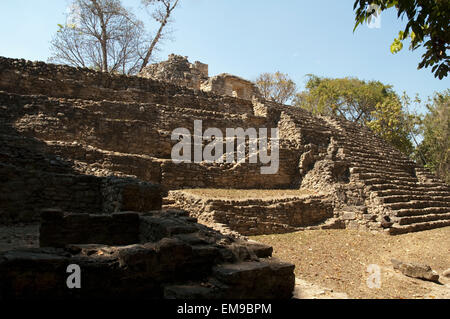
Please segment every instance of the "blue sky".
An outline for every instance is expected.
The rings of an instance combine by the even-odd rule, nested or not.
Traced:
[[[210,75],[227,72],[252,80],[260,73],[280,71],[289,74],[297,83],[300,88],[304,86],[306,74],[333,77],[353,76],[366,80],[376,80],[393,85],[398,94],[405,91],[413,97],[417,92],[423,98],[450,87],[450,79],[439,80],[434,78],[430,70],[416,70],[423,50],[412,51],[405,50],[393,56],[388,49],[392,41],[405,22],[397,19],[394,11],[382,13],[380,29],[373,29],[363,26],[353,33],[354,19],[353,0],[323,0],[319,1],[289,0],[181,0],[181,6],[175,13],[173,41],[166,42],[158,57],[163,61],[170,52],[187,56],[192,61],[198,60],[210,65]],[[49,43],[57,28],[57,23],[63,23],[68,0],[1,0],[0,5],[0,56],[46,61],[49,56]],[[140,19],[148,19],[139,8],[140,0],[121,0],[126,7],[136,8]]]

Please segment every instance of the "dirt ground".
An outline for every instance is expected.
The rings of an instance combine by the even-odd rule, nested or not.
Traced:
[[[296,264],[297,292],[304,295],[308,298],[371,298],[418,299],[429,298],[450,299],[450,279],[443,277],[441,273],[450,268],[450,227],[396,236],[349,230],[331,230],[305,231],[291,234],[259,236],[250,238],[274,247],[274,257]],[[406,262],[422,263],[431,266],[440,276],[441,285],[434,283],[407,277],[393,270],[391,259],[393,258]],[[367,282],[375,282],[370,280],[373,273],[367,272],[369,265],[378,265],[380,270],[380,288],[369,288]]]
[[[296,197],[301,197],[311,195],[315,195],[320,194],[314,191],[304,190],[275,190],[253,189],[248,190],[244,189],[183,189],[183,192],[190,193],[190,194],[206,198],[221,199],[243,200],[248,199],[278,199]]]

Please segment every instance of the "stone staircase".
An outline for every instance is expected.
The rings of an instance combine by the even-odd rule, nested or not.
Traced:
[[[162,208],[165,209],[179,209],[178,205],[177,205],[175,200],[170,198],[171,197],[164,197],[162,203]]]
[[[367,197],[371,197],[374,203],[369,205],[375,206],[378,211],[384,210],[383,215],[386,216],[384,221],[389,233],[393,235],[442,227],[450,226],[450,187],[437,179],[425,169],[419,166],[399,152],[382,141],[364,128],[360,128],[348,122],[328,119],[328,123],[338,130],[334,136],[337,141],[337,147],[342,148],[345,156],[349,163],[352,179],[363,183],[366,187]]]

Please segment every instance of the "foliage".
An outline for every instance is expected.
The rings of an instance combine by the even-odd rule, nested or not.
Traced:
[[[432,67],[432,71],[437,78],[442,79],[447,76],[450,66],[450,58],[447,54],[450,44],[450,0],[356,0],[354,4],[354,9],[356,13],[356,18],[355,30],[359,25],[369,21],[374,13],[373,5],[377,5],[380,11],[384,11],[394,7],[397,11],[398,17],[403,19],[406,16],[407,23],[404,30],[399,32],[398,38],[396,38],[391,46],[391,53],[398,53],[403,47],[403,41],[409,37],[411,42],[410,49],[415,50],[420,47],[425,47],[425,52],[418,66],[419,69]]]
[[[321,78],[314,75],[308,75],[309,77],[306,87],[306,91],[297,94],[293,104],[306,109],[316,114],[339,116],[360,124],[364,124],[372,119],[372,112],[376,110],[376,105],[386,99],[389,95],[394,94],[391,86],[382,84],[381,82],[375,81],[366,82],[355,78],[343,78],[339,79],[325,78]]]
[[[281,104],[285,104],[294,97],[296,90],[296,85],[294,81],[286,74],[279,72],[274,73],[264,73],[258,76],[255,83],[264,98]]]
[[[422,127],[423,131],[423,140],[418,149],[418,153],[424,157],[425,165],[436,173],[440,177],[448,183],[450,183],[450,89],[448,89],[442,93],[436,93],[433,98],[431,104],[427,105],[428,112],[423,121]]]
[[[393,90],[392,86],[384,84],[378,81],[363,81],[356,78],[343,78],[339,79],[321,78],[314,75],[309,75],[306,90],[297,94],[294,100],[294,105],[298,106],[318,115],[324,115],[340,117],[368,127],[376,134],[409,156],[414,150],[411,140],[418,134],[417,127],[419,123],[419,117],[408,111],[409,99],[406,95],[401,99]]]
[[[400,99],[395,95],[390,95],[382,102],[377,104],[372,114],[373,119],[367,123],[367,126],[376,134],[407,155],[411,155],[414,151],[414,147],[412,142],[413,134],[417,133],[417,128],[416,128],[420,121],[419,117],[408,112],[404,107],[404,105]]]

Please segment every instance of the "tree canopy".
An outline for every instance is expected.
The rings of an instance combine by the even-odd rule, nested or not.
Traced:
[[[376,134],[409,156],[414,150],[412,139],[417,132],[418,117],[408,111],[409,97],[400,98],[390,85],[386,85],[378,81],[371,81],[367,82],[356,78],[323,78],[313,75],[309,75],[306,90],[297,94],[294,100],[294,105],[298,106],[318,115],[324,115],[340,117],[370,128]]]
[[[409,112],[405,105],[408,105],[408,97],[404,97],[403,101],[396,94],[391,94],[375,106],[375,109],[372,113],[372,119],[365,124],[376,134],[407,155],[411,155],[414,151],[413,141],[418,133],[418,126],[420,123],[420,117]]]
[[[58,30],[51,43],[52,56],[49,61],[67,64],[78,67],[89,67],[105,72],[135,74],[144,68],[150,61],[158,45],[166,35],[165,28],[171,22],[170,18],[180,0],[142,0],[143,5],[151,11],[151,15],[159,24],[159,28],[154,37],[150,36],[146,31],[144,25],[131,11],[123,6],[120,0],[72,0],[66,23],[58,25]]]
[[[392,86],[383,84],[377,81],[366,82],[355,78],[340,78],[336,79],[328,78],[321,78],[314,75],[308,75],[309,78],[306,85],[306,91],[297,94],[295,99],[294,104],[310,111],[315,114],[339,116],[358,123],[363,124],[372,119],[372,112],[376,110],[376,105],[382,102],[390,95],[394,94]]]
[[[450,0],[356,0],[354,4],[354,8],[356,15],[356,20],[355,29],[360,25],[370,20],[374,13],[374,5],[378,6],[380,12],[393,8],[397,10],[398,18],[406,18],[407,23],[404,29],[400,31],[398,36],[391,46],[391,53],[398,53],[403,47],[403,41],[409,37],[411,42],[410,49],[415,50],[420,47],[426,49],[418,66],[418,69],[432,67],[432,71],[437,78],[442,79],[447,76],[450,66],[450,58],[447,53],[450,45]]]
[[[427,106],[428,111],[422,123],[423,136],[423,140],[419,146],[417,152],[417,157],[424,162],[422,163],[435,172],[440,177],[448,183],[450,183],[450,89],[448,89],[441,93],[436,93],[431,102]]]
[[[286,74],[279,72],[273,73],[264,73],[258,76],[255,82],[261,93],[264,98],[281,104],[285,104],[294,97],[297,89],[295,82]]]

